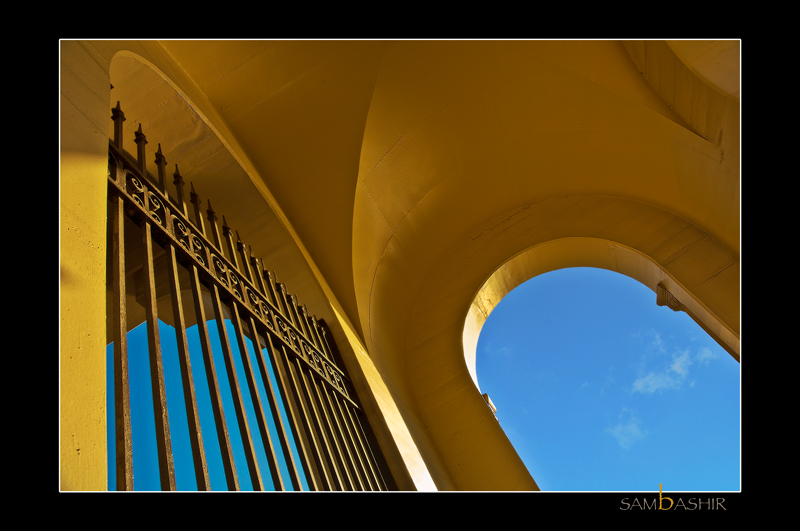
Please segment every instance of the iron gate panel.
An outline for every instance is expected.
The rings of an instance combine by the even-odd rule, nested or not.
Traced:
[[[142,320],[146,332],[150,395],[157,453],[158,485],[161,490],[179,490],[169,413],[184,418],[190,452],[192,472],[197,490],[208,490],[222,479],[209,472],[209,461],[220,461],[226,490],[254,489],[297,490],[386,490],[389,486],[366,436],[364,417],[345,371],[337,364],[325,327],[252,254],[223,217],[222,232],[209,200],[205,218],[193,184],[190,193],[193,216],[184,200],[184,180],[175,167],[175,197],[166,192],[165,160],[159,148],[156,154],[157,177],[145,170],[145,136],[140,129],[136,132],[137,158],[122,150],[122,114],[119,104],[112,111],[114,137],[109,143],[109,267],[108,332],[113,371],[115,485],[118,490],[134,490],[134,445],[132,413],[132,391],[132,358],[144,367],[143,353],[129,350],[133,323]],[[204,440],[201,418],[213,419],[212,439]],[[180,400],[182,409],[168,408],[168,388],[182,388],[182,395],[171,394],[170,404]],[[178,371],[181,385],[167,386]],[[171,335],[174,328],[175,346],[163,335]],[[207,446],[215,449],[210,460]]]

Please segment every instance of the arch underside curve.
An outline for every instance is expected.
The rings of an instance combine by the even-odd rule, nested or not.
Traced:
[[[578,195],[552,198],[512,210],[492,220],[443,260],[421,289],[407,330],[406,378],[415,384],[406,387],[422,423],[450,471],[457,471],[453,480],[461,488],[487,488],[493,476],[513,477],[518,458],[480,394],[475,375],[475,349],[480,328],[493,307],[516,286],[538,274],[566,267],[598,267],[618,272],[642,282],[658,294],[663,305],[666,291],[683,306],[678,306],[670,299],[671,308],[684,310],[738,361],[739,355],[739,257],[696,226],[664,210],[635,201],[619,198]],[[536,483],[522,473],[499,488],[531,490]],[[476,457],[490,443],[498,454],[508,450],[508,457],[485,461]]]
[[[481,329],[493,309],[511,291],[528,280],[545,273],[565,268],[582,267],[599,268],[623,274],[643,284],[652,290],[656,296],[653,302],[688,314],[716,341],[738,361],[739,357],[739,338],[706,307],[699,301],[662,267],[646,255],[628,246],[604,239],[585,237],[569,237],[541,243],[516,255],[496,270],[481,288],[471,306],[465,323],[463,339],[465,358],[475,385],[479,388],[476,370],[476,348]],[[589,304],[603,305],[603,301],[588,301]]]
[[[257,257],[302,301],[319,317],[337,327],[337,321],[329,310],[330,306],[289,225],[268,190],[259,185],[259,176],[235,141],[201,95],[187,93],[173,77],[174,72],[165,71],[142,55],[123,48],[114,54],[110,64],[111,106],[119,102],[125,114],[124,128],[125,149],[130,153],[136,153],[135,132],[141,125],[149,140],[145,147],[147,170],[153,175],[157,175],[155,150],[161,150],[166,160],[170,195],[175,193],[171,184],[173,172],[179,171],[185,180],[186,196],[188,202],[188,189],[198,192],[203,211],[212,204],[219,216],[240,234],[252,254]]]

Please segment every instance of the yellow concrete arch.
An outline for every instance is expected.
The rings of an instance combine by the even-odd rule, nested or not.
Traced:
[[[670,301],[673,309],[685,311],[738,361],[739,357],[739,339],[727,327],[679,282],[650,257],[626,245],[603,239],[588,237],[568,237],[542,243],[520,253],[506,262],[494,272],[481,288],[472,303],[465,323],[463,337],[465,359],[476,387],[480,388],[476,370],[476,348],[481,329],[494,308],[510,292],[523,283],[537,276],[560,269],[576,267],[593,267],[621,273],[645,285],[655,293],[654,302],[663,305],[668,305],[666,298],[672,296],[680,305]],[[602,305],[602,300],[594,303]]]
[[[427,436],[444,460],[440,467],[448,470],[459,489],[535,490],[535,481],[519,469],[519,459],[483,399],[475,381],[474,352],[480,327],[493,306],[515,286],[537,274],[564,267],[585,266],[606,268],[630,276],[656,291],[661,284],[683,304],[694,318],[737,358],[738,354],[738,258],[698,228],[672,214],[646,204],[614,197],[570,196],[545,200],[513,211],[489,222],[460,248],[439,260],[437,270],[415,295],[413,314],[405,331],[404,366],[409,383],[405,390],[411,408],[419,420],[420,440]],[[491,447],[491,460],[480,456]]]

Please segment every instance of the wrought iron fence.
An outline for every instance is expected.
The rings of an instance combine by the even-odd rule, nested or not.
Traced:
[[[117,490],[133,490],[135,451],[132,409],[142,409],[132,395],[136,379],[133,362],[148,367],[149,377],[144,377],[152,407],[148,414],[155,429],[156,455],[148,466],[157,469],[159,490],[183,489],[176,480],[176,468],[192,471],[191,489],[211,490],[213,481],[227,490],[386,490],[394,487],[390,476],[383,469],[382,457],[369,445],[369,429],[325,325],[310,314],[263,265],[233,233],[223,215],[222,233],[209,200],[205,218],[193,184],[190,192],[192,216],[184,199],[184,180],[175,166],[175,197],[166,191],[166,162],[159,147],[156,156],[158,175],[151,175],[145,167],[145,136],[140,129],[136,132],[137,156],[122,150],[124,115],[118,104],[112,111],[114,134],[109,143],[109,217],[108,330],[113,392],[113,471]],[[186,418],[181,427],[181,450],[173,448],[174,417]],[[131,348],[133,329],[141,321],[140,341],[147,346]],[[222,472],[209,472],[212,452]],[[175,456],[191,465],[176,466]],[[174,344],[168,337],[174,328]]]

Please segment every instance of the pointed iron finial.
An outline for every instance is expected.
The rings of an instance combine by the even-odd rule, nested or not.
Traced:
[[[173,175],[174,177],[174,181],[172,181],[176,184],[184,184],[183,178],[182,177],[179,172],[178,166],[179,165],[175,164],[175,171]],[[160,149],[160,144],[159,147]]]
[[[122,124],[125,120],[124,114],[121,110],[119,101],[117,101],[116,107],[112,109],[112,117],[111,117],[114,122],[114,143],[119,147],[121,147],[123,133],[122,128],[123,130]]]
[[[135,141],[138,148],[137,153],[137,157],[139,165],[139,169],[144,173],[146,168],[145,155],[145,146],[147,142],[146,138],[142,131],[142,125],[143,124],[139,123],[138,131],[135,132]]]

